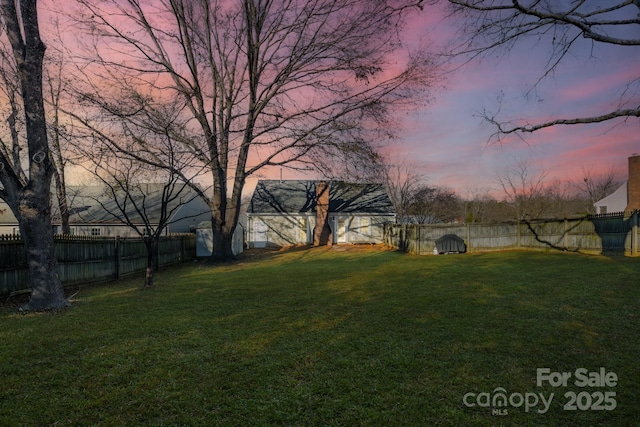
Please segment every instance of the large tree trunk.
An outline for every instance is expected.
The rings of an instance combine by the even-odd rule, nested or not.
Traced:
[[[23,310],[36,310],[57,309],[68,305],[58,276],[51,220],[51,184],[53,170],[49,153],[42,87],[43,65],[45,47],[40,38],[37,14],[36,0],[26,0],[18,2],[11,0],[0,0],[0,5],[7,35],[10,41],[17,66],[24,109],[29,160],[28,182],[20,182],[15,176],[8,173],[2,176],[4,191],[13,203],[12,208],[18,219],[27,258],[31,291],[31,299]]]
[[[233,230],[229,230],[229,227],[222,227],[218,225],[215,220],[212,220],[213,242],[213,249],[211,259],[214,262],[223,262],[235,259],[232,248],[233,238]]]
[[[19,211],[21,216],[20,229],[23,240],[28,268],[28,274],[31,291],[30,301],[21,309],[25,311],[39,311],[63,308],[69,305],[65,297],[58,274],[58,267],[55,252],[53,235],[50,220],[48,200],[44,200],[34,192],[26,192],[25,196],[20,200]]]

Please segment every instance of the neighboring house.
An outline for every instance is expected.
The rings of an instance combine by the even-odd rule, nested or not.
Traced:
[[[70,215],[69,221],[72,235],[92,236],[123,237],[138,237],[136,231],[122,222],[122,215],[112,195],[100,186],[73,186],[68,188],[68,200]],[[176,200],[170,203],[168,211],[173,213],[169,220],[170,224],[166,228],[163,234],[195,232],[197,225],[201,222],[211,218],[211,211],[205,202],[191,189],[187,188]],[[160,217],[163,184],[144,184],[144,205],[147,215],[153,224],[158,224]],[[19,234],[17,220],[4,202],[0,202],[0,234]],[[134,224],[144,230],[144,223],[136,212],[134,207],[129,203],[126,211]],[[60,216],[55,197],[51,200],[54,204],[52,223],[53,222],[54,233],[60,233]],[[142,193],[136,197],[137,206],[142,206]]]
[[[596,214],[601,214],[621,212],[625,210],[628,202],[628,184],[626,180],[618,189],[611,194],[600,200],[595,203],[594,204]]]
[[[395,209],[383,185],[375,184],[297,180],[260,180],[255,189],[247,213],[247,239],[249,247],[284,246],[312,244],[316,245],[350,243],[383,243],[383,227],[385,223],[393,223],[395,219]]]
[[[604,198],[594,203],[594,206],[597,214],[602,214],[638,210],[640,209],[640,155],[634,154],[628,158],[628,180],[621,185],[616,191]]]
[[[0,200],[0,235],[8,234],[13,235],[19,234],[18,223],[10,208],[4,201]]]

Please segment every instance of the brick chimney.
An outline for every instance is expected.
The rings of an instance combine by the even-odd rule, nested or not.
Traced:
[[[627,187],[628,195],[628,202],[625,211],[629,211],[640,210],[640,155],[635,153],[630,157],[628,159],[628,183]]]
[[[314,246],[329,245],[331,244],[331,230],[328,223],[329,205],[329,185],[327,182],[321,181],[316,183],[316,224],[314,230]]]

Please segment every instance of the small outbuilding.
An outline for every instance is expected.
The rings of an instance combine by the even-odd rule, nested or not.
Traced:
[[[247,213],[247,239],[249,247],[286,246],[312,244],[316,245],[349,244],[370,244],[383,243],[383,224],[395,222],[395,209],[383,185],[374,183],[349,183],[341,181],[281,180],[260,180],[255,189]]]
[[[211,256],[214,250],[213,245],[213,233],[211,221],[203,221],[198,224],[196,231],[196,257],[207,257]],[[241,224],[238,224],[233,234],[232,241],[232,251],[233,255],[237,255],[243,252],[244,244],[244,230]]]

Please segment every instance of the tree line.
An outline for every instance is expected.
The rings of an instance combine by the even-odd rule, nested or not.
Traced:
[[[536,169],[530,160],[517,160],[506,169],[495,174],[495,189],[467,189],[466,194],[459,194],[449,188],[429,182],[425,175],[421,174],[416,166],[407,161],[402,161],[385,167],[386,186],[397,213],[397,222],[420,224],[453,223],[494,223],[538,219],[553,219],[574,217],[595,213],[594,203],[609,195],[619,188],[624,181],[623,173],[613,167],[597,172],[590,169],[584,169],[581,177],[574,181],[561,181],[550,179],[548,173],[543,169]]]

